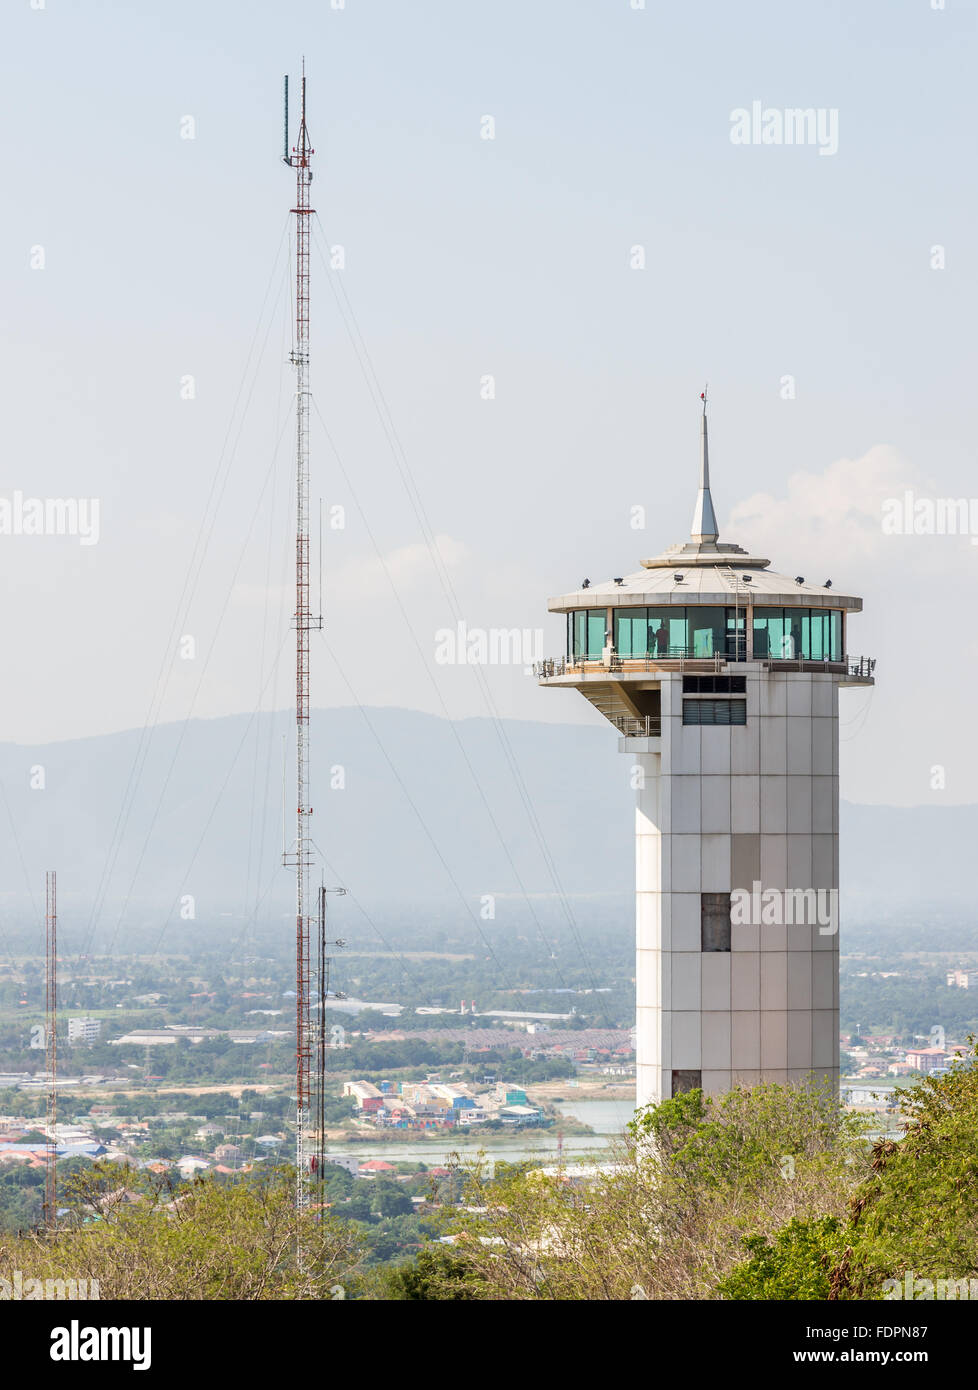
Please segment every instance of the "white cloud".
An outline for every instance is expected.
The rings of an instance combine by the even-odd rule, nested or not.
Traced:
[[[383,556],[383,564],[376,556],[366,557],[341,567],[332,576],[326,575],[327,587],[335,591],[354,592],[359,600],[388,595],[391,591],[387,575],[399,591],[437,582],[436,559],[425,542],[417,542],[393,549]],[[440,564],[447,570],[457,569],[468,556],[468,550],[464,543],[442,533],[434,538]]]
[[[884,536],[881,524],[883,502],[910,489],[931,494],[934,484],[891,446],[880,444],[858,459],[842,458],[832,463],[821,474],[798,472],[789,475],[784,497],[759,492],[734,506],[724,537],[771,558],[773,569],[807,559],[858,561],[898,553],[892,537]]]
[[[720,535],[770,559],[775,572],[804,574],[817,583],[831,577],[839,590],[862,596],[866,610],[853,620],[849,636],[850,655],[869,654],[878,659],[877,686],[873,691],[845,692],[840,704],[844,796],[856,801],[941,804],[973,800],[978,780],[978,745],[954,731],[967,727],[978,670],[978,651],[971,639],[966,602],[978,578],[978,549],[967,535],[894,535],[883,532],[883,503],[911,491],[918,500],[952,495],[889,445],[876,445],[859,459],[838,459],[820,473],[793,472],[786,480],[785,495],[757,494],[736,505]],[[941,688],[939,707],[934,700],[935,663],[952,659],[956,678]],[[936,765],[947,770],[947,790],[933,791],[930,778]]]

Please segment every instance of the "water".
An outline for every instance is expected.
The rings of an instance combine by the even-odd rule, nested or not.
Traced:
[[[634,1117],[634,1101],[628,1100],[585,1099],[555,1103],[560,1112],[591,1126],[596,1135],[620,1135],[626,1126]],[[578,1141],[568,1138],[565,1142],[565,1147]]]
[[[558,1140],[553,1134],[533,1136],[524,1133],[518,1140],[492,1135],[480,1136],[479,1141],[447,1142],[440,1138],[428,1143],[414,1139],[403,1142],[393,1141],[376,1143],[360,1142],[344,1148],[339,1145],[331,1146],[331,1152],[354,1157],[361,1161],[371,1158],[380,1158],[392,1163],[410,1162],[445,1166],[451,1154],[474,1158],[480,1149],[498,1159],[514,1162],[535,1159],[545,1160],[556,1156]],[[607,1144],[607,1135],[568,1137],[564,1140],[563,1157],[603,1150]]]
[[[537,1132],[525,1130],[515,1135],[493,1133],[471,1138],[420,1140],[415,1136],[405,1137],[404,1141],[359,1142],[350,1146],[330,1145],[332,1152],[353,1156],[362,1161],[379,1157],[389,1162],[410,1162],[444,1166],[452,1153],[473,1157],[481,1150],[497,1159],[513,1162],[537,1159],[544,1161],[557,1157],[558,1137],[553,1131]],[[605,1149],[610,1136],[619,1135],[633,1116],[634,1106],[631,1101],[595,1099],[560,1101],[555,1107],[562,1113],[588,1124],[596,1132],[592,1135],[565,1136],[562,1154],[567,1161],[577,1155],[592,1155]]]

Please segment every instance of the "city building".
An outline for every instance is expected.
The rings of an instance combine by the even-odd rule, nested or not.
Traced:
[[[69,1018],[67,1025],[67,1037],[69,1045],[84,1044],[91,1044],[99,1040],[102,1028],[102,1020],[94,1018]]]
[[[524,1104],[514,1104],[500,1107],[497,1116],[504,1124],[519,1125],[537,1123],[542,1118],[541,1111],[535,1107]]]
[[[192,1043],[198,1043],[205,1040],[222,1036],[221,1031],[213,1028],[184,1025],[168,1025],[162,1029],[137,1029],[112,1040],[113,1045],[129,1045],[150,1046],[173,1045],[184,1039]]]
[[[908,1066],[920,1072],[925,1073],[944,1068],[949,1060],[949,1056],[944,1049],[936,1047],[909,1049],[906,1054],[906,1062]]]
[[[374,1084],[364,1081],[344,1082],[342,1089],[342,1096],[353,1098],[360,1113],[374,1113],[382,1107],[383,1101],[383,1094]]]
[[[460,1126],[483,1123],[490,1118],[490,1111],[478,1106],[459,1111],[457,1117],[457,1121]]]
[[[873,685],[873,661],[852,658],[850,620],[863,601],[834,587],[829,576],[782,575],[735,543],[720,542],[710,489],[705,397],[702,416],[700,482],[689,540],[643,562],[640,570],[549,599],[549,610],[567,615],[566,655],[536,664],[542,686],[579,691],[616,728],[636,795],[636,875],[637,1101],[641,1105],[696,1087],[718,1094],[738,1083],[799,1082],[812,1074],[838,1085],[838,724],[840,687]]]
[[[354,1157],[342,1155],[328,1154],[326,1157],[326,1163],[342,1168],[349,1172],[355,1178],[358,1176],[360,1167],[360,1160]]]
[[[344,1082],[343,1093],[357,1099],[359,1115],[382,1127],[426,1130],[499,1121],[514,1125],[539,1123],[543,1117],[542,1111],[531,1103],[522,1088],[499,1085],[491,1092],[477,1095],[468,1085],[443,1083],[431,1078],[424,1082],[404,1082],[398,1093],[371,1095],[376,1088],[366,1081]]]
[[[181,1176],[185,1179],[193,1177],[195,1173],[204,1171],[211,1167],[209,1160],[191,1155],[180,1157],[176,1162],[176,1166]]]

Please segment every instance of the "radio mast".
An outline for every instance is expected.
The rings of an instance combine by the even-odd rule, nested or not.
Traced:
[[[310,236],[310,197],[312,148],[306,126],[306,81],[303,62],[298,140],[290,151],[288,133],[288,77],[284,86],[284,162],[296,171],[295,229],[296,273],[293,344],[290,359],[296,370],[296,564],[295,569],[296,597],[294,621],[296,636],[296,837],[292,852],[284,854],[284,862],[296,868],[296,1203],[299,1210],[307,1203],[306,1179],[308,1174],[307,1133],[311,1108],[311,1096],[310,931],[309,895],[313,869],[309,795],[310,632],[322,628],[322,617],[312,617],[309,604],[309,376]]]
[[[57,1177],[56,1173],[57,1141],[56,1133],[57,1117],[57,927],[56,872],[52,870],[46,872],[46,1069],[48,1076],[48,1086],[46,1116],[47,1140],[45,1158],[45,1194],[44,1211],[47,1227],[54,1229],[57,1218]]]

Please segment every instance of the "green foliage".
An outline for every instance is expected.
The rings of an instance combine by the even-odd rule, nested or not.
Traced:
[[[838,1218],[823,1217],[813,1221],[790,1220],[771,1240],[762,1235],[745,1238],[744,1246],[751,1258],[734,1268],[717,1286],[718,1296],[730,1300],[828,1300],[831,1290],[831,1271],[841,1258],[844,1247],[844,1233]]]
[[[909,1091],[905,1137],[899,1142],[883,1139],[874,1146],[870,1176],[852,1194],[850,1240],[855,1252],[854,1268],[846,1272],[844,1297],[880,1297],[883,1282],[912,1270],[920,1277],[935,1279],[978,1277],[978,1116],[978,1048],[974,1047],[969,1061],[953,1067],[947,1075],[924,1078]]]
[[[750,1088],[739,1087],[717,1097],[706,1096],[699,1090],[692,1090],[639,1111],[628,1128],[637,1139],[650,1139],[661,1162],[685,1186],[719,1190],[735,1182],[745,1187],[765,1180],[773,1170],[794,1172],[799,1161],[815,1163],[856,1141],[866,1122],[860,1118],[845,1116],[825,1089],[814,1085],[792,1087],[763,1083]]]
[[[860,1171],[861,1121],[844,1116],[834,1099],[816,1086],[762,1085],[712,1097],[694,1090],[645,1109],[636,1117],[613,1165],[579,1179],[555,1173],[496,1169],[493,1180],[474,1170],[463,1208],[449,1215],[448,1230],[456,1236],[470,1276],[486,1299],[567,1300],[630,1299],[638,1286],[649,1299],[717,1298],[719,1285],[743,1260],[745,1238],[755,1238],[750,1257],[768,1262],[763,1275],[772,1281],[791,1241],[791,1261],[801,1260],[796,1229],[768,1256],[764,1246],[792,1222],[844,1221],[847,1196]],[[778,1287],[791,1284],[791,1268]],[[751,1269],[755,1287],[761,1274]]]
[[[451,1246],[432,1243],[421,1249],[414,1260],[385,1271],[378,1282],[375,1296],[392,1301],[471,1301],[480,1298],[479,1286],[471,1267]]]
[[[355,1181],[347,1169],[327,1161],[323,1168],[322,1181],[327,1201],[334,1202],[346,1199],[351,1193]]]
[[[0,1232],[12,1233],[22,1230],[29,1230],[41,1220],[42,1214],[45,1173],[43,1169],[36,1169],[20,1164],[6,1164],[0,1174]]]
[[[758,1235],[745,1242],[751,1258],[734,1269],[720,1286],[723,1297],[874,1299],[884,1298],[887,1279],[902,1283],[906,1273],[934,1282],[978,1277],[978,1097],[977,1048],[967,1063],[954,1066],[948,1075],[924,1078],[907,1093],[905,1135],[899,1142],[885,1137],[873,1143],[868,1166],[854,1176],[843,1221],[789,1222],[769,1241]]]
[[[414,1208],[410,1198],[400,1185],[393,1181],[380,1179],[374,1179],[372,1183],[373,1190],[371,1204],[371,1211],[380,1217],[393,1217],[413,1213]]]
[[[221,1184],[205,1177],[180,1186],[153,1180],[118,1165],[95,1164],[66,1184],[65,1199],[73,1214],[58,1231],[5,1242],[0,1253],[0,1273],[6,1277],[14,1269],[30,1270],[32,1277],[97,1279],[101,1298],[152,1299],[329,1299],[336,1285],[351,1277],[357,1258],[356,1241],[346,1224],[312,1210],[296,1215],[292,1174],[288,1169],[264,1171],[260,1177]]]
[[[893,1033],[910,1043],[914,1037],[926,1036],[934,1024],[942,1024],[950,1037],[959,1038],[978,1025],[978,1002],[974,991],[947,987],[945,966],[899,957],[890,944],[881,958],[848,960],[843,965],[841,979],[841,1027],[850,1032],[858,1023],[861,1033]],[[853,1038],[853,1045],[860,1045],[860,1040]],[[972,941],[967,949],[974,950]]]

